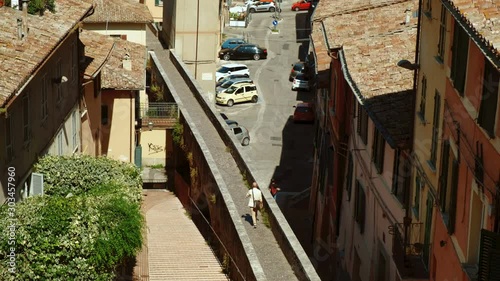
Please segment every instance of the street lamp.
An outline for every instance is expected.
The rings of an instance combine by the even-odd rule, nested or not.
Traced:
[[[148,123],[148,127],[149,131],[152,131],[153,129],[154,124],[152,123],[154,122],[150,121]]]

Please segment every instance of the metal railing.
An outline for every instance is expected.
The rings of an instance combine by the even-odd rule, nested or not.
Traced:
[[[178,119],[179,115],[179,109],[177,103],[165,102],[153,102],[149,103],[145,103],[140,105],[140,114],[142,119],[153,118],[174,119]]]
[[[389,233],[393,235],[393,257],[401,277],[406,278],[410,277],[414,278],[423,279],[428,278],[429,274],[426,255],[429,255],[430,244],[424,244],[419,241],[421,241],[420,236],[423,225],[422,223],[408,223],[406,226],[402,223],[397,223],[391,227]],[[405,232],[405,227],[407,228]]]

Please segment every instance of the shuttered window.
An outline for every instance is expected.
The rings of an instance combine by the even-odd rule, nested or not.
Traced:
[[[440,208],[449,234],[454,234],[456,217],[456,205],[458,186],[459,164],[452,154],[450,156],[450,145],[448,141],[443,144],[442,161],[441,166],[439,198]]]
[[[500,281],[500,233],[496,233],[482,228],[481,233],[481,237],[479,258],[478,273],[478,281]]]
[[[358,105],[358,113],[357,126],[357,130],[358,134],[365,145],[367,144],[368,126],[368,117],[367,113],[363,107],[364,106]]]
[[[425,122],[425,118],[426,100],[427,84],[427,80],[425,76],[423,76],[421,86],[422,87],[421,92],[421,98],[419,108],[419,116],[422,122]]]
[[[495,138],[495,124],[497,113],[498,94],[500,78],[499,71],[488,61],[485,62],[485,67],[483,83],[483,90],[478,119],[478,123],[487,133],[491,138]]]
[[[352,152],[350,152],[348,158],[347,176],[346,183],[347,200],[350,201],[351,197],[352,184],[353,172],[353,159]]]
[[[432,134],[431,155],[430,162],[433,166],[434,169],[436,167],[437,149],[438,143],[438,139],[440,127],[440,95],[438,91],[436,90],[434,98],[434,109]]]
[[[382,173],[383,169],[385,148],[385,140],[379,130],[375,128],[374,139],[372,150],[372,159],[379,174]]]
[[[468,51],[469,38],[467,34],[463,28],[455,21],[454,30],[453,44],[452,49],[452,56],[451,73],[450,77],[453,82],[455,88],[459,93],[462,97],[464,95],[464,91],[466,76],[467,67]]]
[[[355,209],[355,220],[358,224],[360,229],[360,233],[364,233],[365,221],[366,203],[365,194],[364,190],[361,184],[357,179],[356,181],[356,186],[355,190],[356,194]]]
[[[436,59],[437,58],[442,64],[444,61],[445,46],[446,40],[446,29],[447,13],[446,9],[443,4],[442,6],[441,4],[441,10],[440,25],[439,36],[438,51]]]
[[[25,144],[29,142],[31,138],[31,134],[30,111],[30,103],[29,92],[25,92],[22,100],[23,106],[23,139]]]

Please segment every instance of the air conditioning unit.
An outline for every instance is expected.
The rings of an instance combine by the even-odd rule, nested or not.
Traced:
[[[44,187],[43,174],[37,173],[32,173],[31,176],[31,180],[29,193],[29,197],[34,196],[40,195],[44,195]]]

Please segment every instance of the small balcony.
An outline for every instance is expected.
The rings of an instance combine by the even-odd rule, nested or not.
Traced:
[[[149,128],[149,130],[156,129],[172,129],[175,125],[179,117],[179,109],[177,103],[165,102],[151,102],[149,103],[145,103],[140,105],[140,114],[139,118],[142,120],[140,122],[143,128]]]
[[[406,238],[405,235],[405,224],[396,224],[392,227],[391,231],[393,235],[393,258],[402,280],[429,280],[429,273],[428,269],[430,249],[430,244],[426,244],[420,243],[420,234],[423,227],[424,227],[422,223],[407,223],[406,230]]]

